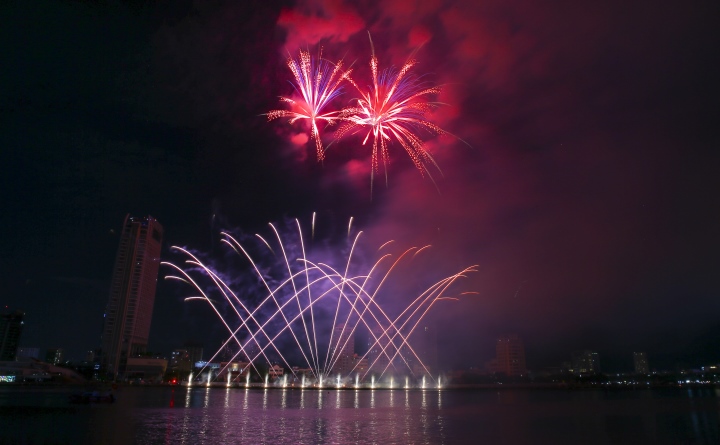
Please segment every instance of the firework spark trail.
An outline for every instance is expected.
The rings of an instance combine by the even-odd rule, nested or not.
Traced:
[[[161,264],[170,266],[177,270],[187,278],[187,280],[181,277],[175,276],[167,276],[166,279],[174,279],[191,284],[202,294],[205,300],[209,303],[213,310],[218,316],[226,327],[231,332],[231,337],[222,345],[221,349],[225,347],[229,343],[231,339],[234,339],[242,349],[242,343],[236,336],[237,330],[233,331],[224,319],[211,300],[194,280],[183,270],[174,264],[166,262],[161,262]],[[219,350],[213,356],[211,360],[221,351]],[[253,363],[253,367],[258,373],[257,369]]]
[[[309,268],[305,267],[303,271],[293,274],[290,265],[281,236],[275,227],[271,223],[270,226],[276,235],[281,249],[290,278],[283,283],[283,285],[289,282],[291,283],[294,291],[292,299],[297,301],[300,312],[305,312],[300,303],[299,295],[304,289],[298,291],[294,279],[304,272],[306,278],[306,282],[310,283],[309,276]],[[315,351],[313,351],[304,317],[300,317],[302,321],[309,347],[310,354],[317,369],[321,369],[318,361],[319,357],[317,343],[316,330],[312,328]],[[313,308],[314,304],[310,290],[310,286],[308,285],[304,287],[308,292],[308,299],[309,303],[307,307],[310,309],[311,315],[312,325],[314,328],[314,313]],[[298,227],[298,235],[302,248],[303,257],[300,261],[308,263],[305,253],[301,227],[299,222],[296,218],[296,223]],[[295,318],[288,322],[281,308],[287,305],[285,304],[280,308],[268,318],[271,319],[280,312],[288,328],[298,317]],[[339,291],[343,298],[347,299],[343,292],[342,288],[344,285],[344,281],[341,285],[333,287],[339,288]],[[294,337],[299,348],[303,351],[303,349],[296,337],[294,331],[291,330],[293,337]],[[323,272],[324,274],[324,278],[332,281],[332,277]],[[268,247],[270,247],[264,239],[258,235]],[[282,285],[280,287],[271,293],[275,294]],[[314,268],[322,272],[320,268],[316,267]],[[260,274],[259,270],[255,269],[257,273]],[[348,280],[345,276],[342,280]],[[339,302],[343,300],[340,298]],[[329,354],[330,349],[328,349]]]
[[[401,330],[410,322],[415,314],[427,303],[427,307],[417,319],[412,327],[407,333],[406,338],[410,337],[421,321],[435,303],[437,301],[442,298],[442,293],[452,285],[454,281],[461,277],[465,277],[465,273],[476,271],[475,266],[471,266],[457,274],[446,278],[433,285],[407,307],[396,319],[392,324],[396,331],[393,337],[400,335]],[[409,310],[416,302],[420,300],[425,293],[429,294],[417,306],[407,318],[403,324],[399,327],[395,327],[395,322],[399,321],[405,312]],[[404,339],[400,347],[404,345],[413,353],[428,374],[430,374],[426,367],[419,358],[410,344]],[[399,353],[401,349],[397,348],[390,362],[383,371],[383,374]],[[389,341],[392,343],[392,337]],[[390,345],[386,344],[385,348]]]
[[[255,311],[251,312],[242,302],[232,290],[219,276],[206,266],[195,256],[185,249],[173,245],[173,249],[181,251],[193,259],[193,261],[187,261],[188,264],[192,264],[202,268],[205,272],[212,280],[230,304],[233,310],[240,319],[242,324],[234,331],[228,326],[223,317],[222,321],[240,347],[241,352],[245,353],[245,350],[248,345],[249,341],[257,342],[257,338],[248,325],[247,329],[250,331],[251,339],[244,345],[238,341],[235,335],[243,326],[247,326],[247,320],[252,319],[258,327],[259,330],[272,345],[276,352],[280,355],[287,366],[290,367],[282,354],[272,341],[269,336],[264,330],[265,325],[261,325],[254,316]],[[171,263],[165,263],[178,270],[191,281],[194,286],[203,294],[205,298],[211,305],[218,316],[221,315],[215,306],[194,280],[184,271]],[[233,298],[241,307],[244,311],[248,313],[248,317],[244,319],[233,303],[227,292],[231,294]],[[279,304],[271,291],[271,295],[278,306]],[[269,362],[267,357],[263,352],[263,357]],[[221,351],[219,349],[213,358]]]
[[[301,50],[298,60],[289,57],[287,63],[295,79],[293,86],[296,92],[303,98],[300,102],[288,97],[280,97],[281,101],[290,104],[292,110],[274,110],[267,113],[268,120],[287,117],[291,124],[302,119],[309,120],[311,128],[310,139],[315,142],[318,161],[324,160],[324,152],[317,122],[322,121],[331,123],[338,118],[340,111],[322,112],[341,92],[341,82],[349,76],[350,71],[342,71],[342,60],[334,64],[321,57],[314,58],[310,56],[309,52]]]
[[[289,275],[293,278],[293,274],[282,239],[279,233],[272,223],[270,225],[278,240]],[[302,308],[294,278],[291,282],[294,293],[294,298],[297,302],[299,310],[302,310]],[[305,318],[302,316],[302,321],[305,331],[308,344],[310,344],[310,338],[305,322]],[[291,332],[298,345],[302,351],[305,359],[307,362],[307,358],[302,347],[293,330]],[[284,321],[289,324],[286,319],[285,314],[281,311]],[[310,348],[311,356],[314,361],[314,354]],[[299,237],[302,237],[301,232]]]
[[[241,244],[228,233],[223,232],[223,241],[238,254],[247,258],[269,294],[252,309],[247,307],[226,282],[187,250],[177,249],[192,259],[186,261],[192,268],[187,271],[170,263],[162,263],[174,268],[181,276],[167,276],[189,284],[204,297],[231,335],[212,359],[231,342],[237,343],[240,349],[231,360],[243,353],[257,373],[256,361],[261,358],[270,363],[265,349],[274,350],[293,374],[297,377],[277,343],[282,334],[289,331],[307,366],[319,382],[337,366],[341,354],[361,323],[365,326],[381,351],[370,366],[368,373],[380,357],[388,358],[383,375],[391,365],[395,367],[397,357],[413,372],[405,354],[415,358],[429,376],[429,371],[409,342],[409,337],[436,301],[447,298],[444,294],[452,283],[475,268],[471,267],[434,284],[419,296],[396,317],[392,320],[377,301],[378,293],[397,265],[405,258],[412,258],[425,248],[410,248],[397,257],[386,270],[382,264],[395,255],[385,254],[374,263],[367,274],[350,274],[351,261],[362,231],[354,238],[342,274],[326,263],[314,263],[307,257],[300,224],[296,219],[302,252],[292,262],[279,231],[272,224],[283,254],[285,272],[288,276],[271,287],[255,261]],[[337,304],[332,323],[325,362],[320,363],[316,323],[319,319],[313,315],[318,306],[327,307],[327,300],[331,300],[334,306],[336,297]],[[225,297],[240,322],[235,329],[190,273],[197,273],[210,278],[215,286]],[[332,334],[343,319],[343,332],[335,339]],[[295,328],[304,333],[303,343],[296,334]],[[253,356],[249,353],[254,346],[260,350]],[[320,295],[314,297],[312,289],[321,289]],[[248,331],[243,340],[239,339],[240,331]],[[265,311],[271,305],[276,306],[272,312]],[[370,278],[380,272],[378,279]],[[340,318],[340,305],[344,308]],[[268,243],[259,237],[268,248]]]
[[[395,324],[400,318],[402,314],[394,321],[390,319],[382,308],[374,299],[379,289],[380,284],[371,297],[362,287],[356,293],[357,297],[361,294],[365,295],[368,299],[367,303],[360,299],[360,301],[366,306],[361,314],[357,310],[354,303],[351,308],[359,317],[358,322],[362,321],[372,336],[375,341],[370,349],[381,342],[383,337],[388,337],[388,343],[379,351],[388,358],[388,366],[394,365],[393,360],[396,355],[391,358],[386,350],[390,347],[394,348],[396,351],[406,345],[411,352],[422,366],[427,369],[415,352],[409,345],[408,340],[409,334],[405,337],[400,330]],[[375,335],[374,331],[363,316],[368,309],[372,317],[382,331],[379,337]],[[369,306],[371,302],[385,318],[388,323],[386,328]],[[395,344],[394,338],[399,335],[402,341],[399,346]],[[405,357],[401,355],[401,357],[412,374],[412,370]],[[366,374],[381,357],[378,356],[368,368]],[[399,262],[401,258],[397,259],[391,269],[395,267]],[[392,328],[395,332],[391,338],[389,332]],[[404,255],[416,248],[411,248],[402,254]],[[387,278],[391,270],[389,270],[383,279]],[[370,353],[368,352],[361,358],[364,358]],[[340,358],[335,358],[336,361]],[[358,366],[356,365],[353,370]],[[338,275],[336,271],[335,275]]]
[[[295,220],[298,230],[302,255],[302,260],[305,264],[307,261],[304,239],[303,239],[301,226],[299,220],[296,218]],[[314,362],[316,369],[319,369],[319,361],[317,339],[316,330],[312,328],[315,354],[313,356]],[[314,312],[312,302],[312,295],[310,291],[310,287],[307,288],[308,303],[310,307],[311,326],[315,326]],[[316,213],[314,211],[312,215],[311,232],[311,239],[314,239]],[[305,276],[306,282],[310,282],[309,277],[308,268],[305,266]],[[305,320],[303,317],[303,323],[305,326]],[[312,346],[309,350],[313,351]]]
[[[395,261],[387,271],[376,287],[371,297],[365,290],[366,283],[372,275],[374,271],[380,264],[385,259],[390,257],[390,254],[383,255],[372,267],[365,281],[356,292],[357,298],[351,309],[355,310],[355,304],[358,300],[365,305],[362,313],[358,313],[358,320],[352,330],[354,331],[361,319],[368,328],[377,342],[377,339],[363,318],[364,314],[369,310],[375,321],[380,327],[382,324],[377,318],[370,308],[370,303],[374,304],[384,317],[388,323],[392,323],[389,317],[375,301],[377,294],[382,287],[388,277],[405,255],[415,249],[411,248],[401,254]],[[369,300],[366,304],[360,297],[360,295],[365,295]],[[390,240],[381,247],[381,248],[391,242]],[[352,312],[348,314],[348,321],[350,316]]]
[[[399,354],[402,347],[407,347],[427,372],[427,368],[408,342],[409,337],[433,304],[439,300],[449,299],[458,300],[455,298],[442,296],[443,292],[456,280],[464,274],[470,272],[474,272],[476,266],[469,267],[459,273],[439,281],[424,292],[414,301],[393,321],[387,315],[374,299],[380,288],[391,272],[404,256],[415,250],[413,257],[430,246],[426,246],[420,249],[412,248],[405,251],[394,263],[386,273],[381,282],[376,288],[372,296],[368,295],[364,290],[365,282],[356,293],[358,299],[362,293],[369,299],[368,303],[359,300],[366,305],[362,313],[357,312],[356,308],[357,298],[350,309],[358,314],[358,320],[353,328],[353,332],[361,320],[369,330],[375,341],[373,345],[379,344],[383,337],[388,337],[388,343],[382,348],[381,353],[388,357],[389,361],[381,376],[393,362],[395,357]],[[373,303],[389,323],[386,329],[371,310],[371,314],[378,325],[383,331],[378,339],[362,315],[369,309],[369,303]],[[403,335],[401,330],[429,300],[428,306],[416,321],[413,327],[407,335]],[[407,318],[401,327],[397,327],[396,324],[408,310],[414,306],[419,300],[420,302],[417,307]],[[389,346],[397,351],[391,358],[386,351]],[[367,278],[383,259],[390,255],[384,255],[373,267]],[[402,341],[398,347],[395,343],[394,339],[398,335]],[[391,338],[388,332],[391,328],[395,330]],[[404,356],[400,355],[405,364],[410,368]],[[379,358],[379,356],[368,368],[368,372]],[[339,358],[338,356],[330,367],[331,370]],[[328,266],[327,267],[335,272],[334,276],[339,276],[339,273]],[[425,294],[429,295],[423,299]],[[363,357],[367,356],[367,352]]]
[[[346,341],[343,345],[343,348],[347,343],[361,320],[365,326],[371,333],[378,342],[380,340],[372,334],[371,328],[363,316],[366,311],[369,311],[375,321],[385,332],[395,326],[389,326],[385,328],[370,307],[369,303],[373,303],[385,317],[388,323],[392,324],[392,322],[379,305],[374,301],[374,297],[377,293],[377,287],[372,297],[366,292],[364,288],[374,269],[379,266],[380,262],[390,255],[386,255],[375,263],[375,264],[368,275],[348,278],[338,273],[335,269],[328,265],[323,263],[316,264],[307,262],[313,266],[312,268],[322,272],[325,278],[333,282],[333,289],[336,289],[347,284],[351,288],[359,288],[355,293],[355,300],[351,301],[345,292],[341,292],[341,297],[350,304],[350,312],[348,315],[348,321],[352,313],[358,314],[358,318]],[[338,347],[341,341],[339,338],[334,348],[331,341],[328,346],[328,354],[332,349],[333,353],[326,362],[324,373],[328,375],[340,358],[336,351],[343,349]],[[357,300],[365,304],[365,308],[361,314],[357,309]],[[364,295],[370,300],[368,304],[360,298],[360,294]],[[405,344],[408,340],[400,332],[396,332],[401,338]],[[355,281],[359,278],[364,278],[363,285],[358,285]],[[417,360],[422,363],[421,359],[415,353],[413,349],[412,352]],[[382,353],[390,360],[392,358],[383,349]],[[330,274],[321,271],[325,268],[334,273]],[[337,277],[340,282],[334,282],[333,277]],[[408,367],[409,365],[404,357],[401,357]],[[396,261],[393,267],[399,262],[400,261]],[[313,302],[317,302],[320,297]],[[410,251],[415,248],[407,250]]]
[[[347,338],[341,347],[337,347],[336,350],[339,351],[344,350],[354,333],[368,308],[368,304],[365,304],[365,308],[362,313],[359,313],[356,308],[358,301],[362,302],[361,296],[365,291],[365,287],[368,283],[368,281],[373,275],[375,268],[379,266],[382,261],[391,255],[386,254],[375,263],[363,282],[355,293],[355,298],[351,304],[351,309],[348,313],[343,326],[347,327],[350,323],[351,317],[353,313],[357,313],[358,317],[349,333]],[[340,358],[338,354],[331,363],[330,369],[332,369]],[[338,339],[338,346],[342,340]]]
[[[330,343],[329,353],[331,349],[334,351],[329,357],[327,368],[332,370],[340,356],[335,353],[344,349],[362,318],[360,313],[356,310],[356,305],[359,298],[359,293],[364,292],[364,288],[371,276],[374,270],[387,255],[377,261],[369,273],[364,277],[354,277],[357,278],[364,278],[363,284],[358,286],[355,282],[355,279],[346,279],[330,266],[321,262],[317,265],[309,263],[316,267],[322,266],[333,272],[333,274],[326,274],[326,277],[333,282],[336,287],[341,285],[344,287],[346,283],[351,290],[353,287],[359,287],[359,290],[355,292],[355,298],[352,302],[343,291],[342,297],[350,304],[350,310],[346,319],[345,323],[342,324],[344,333],[353,313],[360,315],[358,319],[348,335],[348,337],[342,347],[339,347],[342,340],[342,335],[338,338],[334,348],[332,346],[332,339]],[[335,283],[331,277],[339,277],[342,283]],[[333,330],[334,333],[334,325]]]
[[[332,276],[336,276],[340,279],[340,283],[337,283],[332,287],[319,296],[307,307],[302,308],[300,312],[291,319],[289,323],[281,328],[271,340],[272,341],[276,340],[285,330],[292,330],[292,323],[303,316],[302,315],[309,310],[321,300],[329,295],[331,291],[338,289],[342,283],[353,282],[355,278],[347,279],[334,274],[330,275],[326,273],[323,277],[319,278],[313,282],[309,283],[307,287],[321,280],[328,279],[332,280]],[[329,373],[332,368],[325,365],[323,372],[318,372],[317,375],[329,375]],[[344,292],[341,297],[350,303],[350,300]],[[268,322],[277,314],[279,310],[270,316]],[[270,344],[266,344],[261,350],[262,353]],[[259,353],[251,360],[254,360],[259,357],[260,353]],[[283,306],[289,304],[291,300],[288,300]],[[328,350],[330,350],[331,346],[329,343]],[[298,276],[301,272],[295,275]]]
[[[353,253],[359,239],[362,234],[361,230],[356,236],[353,242],[348,259],[346,263],[345,272],[343,276],[342,284],[339,290],[339,295],[343,294],[344,287],[345,281],[344,277],[347,277]],[[332,346],[332,342],[336,325],[342,299],[338,297],[338,303],[336,309],[334,318],[330,338],[330,343]],[[328,353],[325,361],[326,365],[329,364],[329,358],[330,348],[328,348]],[[350,230],[350,225],[352,221],[352,217],[348,229],[348,233]],[[342,332],[340,336],[342,338]]]
[[[319,367],[319,363],[317,357],[317,344],[314,329],[313,332],[313,336],[315,339],[315,350],[313,350],[307,326],[304,315],[301,319],[309,347],[310,355],[313,362],[316,367]],[[273,224],[269,224],[275,234],[281,249],[287,270],[289,275],[293,276],[290,264],[282,238],[276,228]],[[298,308],[302,312],[302,307],[294,278],[291,281],[294,293],[294,298],[297,302]],[[298,220],[296,218],[296,222],[298,229],[298,237],[302,247],[303,259],[305,259],[305,255],[303,239],[301,227]],[[307,268],[305,268],[305,274],[306,282],[309,282],[309,274]],[[308,294],[310,307],[312,308],[312,298],[308,288]],[[311,308],[311,318],[314,318],[313,312]],[[294,331],[291,331],[294,337],[295,336]],[[298,345],[302,348],[296,338]],[[284,313],[283,318],[285,319]]]
[[[237,358],[241,353],[245,353],[256,372],[255,361],[262,355],[268,363],[270,362],[264,351],[271,345],[280,356],[287,366],[290,367],[285,358],[279,350],[274,342],[282,333],[289,329],[292,331],[292,323],[300,317],[300,314],[288,321],[285,317],[286,325],[271,337],[266,333],[265,329],[270,322],[279,314],[283,314],[282,310],[287,306],[291,304],[294,298],[306,288],[302,288],[299,292],[285,302],[261,324],[257,320],[253,315],[259,311],[270,298],[266,298],[255,310],[251,312],[243,305],[243,309],[250,314],[244,321],[241,317],[241,324],[233,331],[231,331],[231,336],[212,357],[211,362],[215,358],[230,341],[231,339],[235,339],[241,349],[233,356],[231,360]],[[258,330],[264,334],[267,339],[267,343],[261,347],[259,352],[251,358],[246,352],[251,341],[257,343],[257,337],[246,323],[251,317],[258,326]],[[305,272],[301,270],[295,273],[284,281],[280,283],[276,289],[269,291],[274,295],[292,280]],[[236,335],[244,327],[251,333],[251,338],[242,343],[237,340]],[[322,280],[332,279],[328,274],[323,272],[324,276],[318,278],[313,281],[308,283],[305,287],[309,288],[314,284]],[[337,287],[337,285],[325,292],[312,303],[314,304],[324,297]],[[218,287],[229,288],[227,284],[215,275],[219,279],[216,283]],[[230,329],[225,320],[213,305],[213,308],[216,313],[221,319],[228,329]],[[176,266],[170,263],[163,263],[173,267],[184,272]],[[174,276],[170,276],[166,278],[175,278],[187,282],[186,280]],[[212,305],[212,300],[208,298],[202,298]],[[301,313],[306,311],[310,308],[307,307],[302,309]],[[202,292],[197,284],[193,282],[196,288]],[[294,370],[290,369],[294,375]],[[198,263],[191,262],[193,265]],[[205,266],[199,265],[204,268]]]
[[[312,270],[317,270],[323,274],[323,276],[312,281],[298,291],[273,313],[267,319],[259,328],[264,329],[276,315],[282,312],[283,308],[291,303],[297,295],[321,280],[330,280],[335,284],[319,296],[308,306],[301,309],[299,313],[286,323],[261,349],[259,353],[249,359],[252,363],[262,354],[264,357],[264,350],[271,346],[275,347],[274,342],[281,334],[287,330],[292,330],[292,324],[306,312],[309,310],[322,299],[326,297],[334,290],[347,283],[351,283],[355,284],[355,280],[359,278],[367,279],[367,276],[362,276],[350,278],[343,277],[331,270],[334,274],[329,274],[316,265],[309,268],[306,267],[305,271]],[[272,293],[275,293],[293,279],[301,275],[304,271],[298,271],[278,286]],[[350,300],[345,293],[342,293],[341,297],[350,303]],[[333,277],[339,278],[339,283],[334,283]],[[237,352],[233,358],[233,360],[241,353]],[[242,325],[233,333],[237,333]],[[246,347],[248,342],[245,342]],[[223,347],[228,343],[226,342]]]
[[[424,303],[428,301],[433,294],[437,293],[437,296],[431,301],[430,306],[437,300],[442,299],[442,292],[449,287],[458,277],[465,276],[461,274],[475,269],[469,268],[460,273],[442,280],[429,288],[398,316],[395,321],[392,321],[374,299],[382,284],[389,275],[392,270],[400,261],[402,257],[417,248],[410,248],[403,253],[386,273],[382,281],[376,288],[372,296],[368,295],[364,288],[373,271],[387,255],[384,256],[376,262],[371,271],[365,278],[363,285],[358,285],[354,279],[348,279],[330,266],[321,263],[319,264],[334,273],[330,275],[326,274],[327,279],[332,280],[332,277],[339,277],[340,283],[334,283],[334,288],[347,283],[352,287],[353,285],[359,289],[355,292],[356,299],[352,302],[348,299],[346,294],[342,291],[342,296],[351,306],[351,310],[347,318],[345,327],[353,312],[358,315],[358,319],[342,347],[346,345],[360,321],[362,321],[375,340],[375,344],[379,343],[383,337],[388,337],[389,343],[380,351],[389,359],[388,366],[383,370],[383,374],[393,362],[394,358],[398,355],[401,348],[405,347],[409,350],[428,373],[427,368],[408,342],[409,336],[425,315],[429,310],[429,306],[418,319],[412,329],[407,335],[403,335],[401,330],[412,318]],[[430,296],[425,298],[412,313],[401,327],[395,326],[395,323],[401,319],[403,314],[413,306],[422,296],[430,292]],[[375,336],[372,329],[363,316],[367,310],[370,310],[372,316],[376,323],[383,331],[379,338]],[[329,358],[324,373],[328,374],[331,369],[335,366],[340,357],[334,353]],[[388,322],[388,326],[384,327],[382,322],[377,317],[370,308],[370,303],[373,303],[382,314]],[[336,352],[342,349],[338,347],[341,341],[341,337],[333,349],[331,340],[329,347],[328,353],[332,350]],[[366,306],[361,314],[356,308],[358,300]],[[396,352],[391,358],[386,351],[391,345]],[[402,341],[399,346],[395,344],[394,339],[398,335]],[[368,303],[364,302],[360,297],[362,293],[369,299]],[[405,357],[400,355],[401,358],[412,372],[412,370]],[[445,282],[444,288],[438,292],[433,288],[438,288]],[[395,330],[391,338],[388,332],[391,328]],[[318,266],[313,264],[314,268],[320,269]],[[372,368],[372,363],[368,370]],[[378,359],[376,358],[374,364]]]
[[[239,253],[237,249],[230,242],[225,240],[229,239],[240,249],[248,260],[249,260],[257,274],[270,294],[253,312],[254,314],[267,300],[272,299],[280,310],[281,306],[276,297],[274,296],[276,291],[272,291],[269,285],[260,271],[252,258],[242,245],[233,237],[223,231],[223,234],[226,238],[222,240],[227,242],[235,251]],[[291,331],[294,339],[307,363],[307,358],[304,349],[295,335],[294,331]],[[288,265],[288,269],[293,287],[295,286],[293,278],[296,276],[291,273],[289,263]],[[287,257],[284,251],[284,247],[281,242],[281,247],[287,264]],[[284,320],[287,324],[287,320],[284,313],[281,311]],[[294,296],[299,302],[299,298],[296,291]],[[266,241],[265,243],[269,248],[270,246]],[[274,226],[271,225],[274,231]],[[282,353],[277,352],[282,356]],[[265,241],[261,236],[260,238]]]
[[[223,343],[219,350],[211,357],[210,361],[214,360],[233,337],[237,342],[236,334],[245,326],[251,334],[251,338],[243,344],[239,342],[240,350],[234,354],[230,361],[223,370],[229,366],[241,353],[245,354],[253,368],[259,373],[255,365],[255,361],[262,355],[268,363],[270,363],[264,351],[271,345],[282,358],[286,365],[290,366],[280,352],[274,342],[286,330],[291,329],[292,324],[302,314],[299,314],[286,323],[286,325],[275,334],[272,338],[265,334],[268,341],[259,351],[256,355],[251,357],[246,351],[251,341],[258,345],[256,338],[244,320],[235,330],[231,332],[231,337]],[[262,325],[257,321],[258,329],[265,333],[264,329],[282,310],[286,306],[292,303],[292,297],[266,319]],[[302,274],[303,271],[299,271],[279,285],[273,292],[275,293],[294,278]],[[308,283],[308,288],[313,284],[323,279],[328,279],[327,274],[325,276]],[[316,302],[332,290],[331,288],[315,300]],[[256,312],[262,307],[261,303],[252,314]],[[294,369],[290,368],[291,372],[295,375]],[[309,308],[304,308],[301,313],[307,310]],[[216,311],[217,315],[223,317]],[[228,286],[223,282],[223,286]]]
[[[258,326],[262,329],[278,314],[282,315],[286,325],[281,331],[282,332],[289,328],[297,344],[307,363],[309,364],[303,348],[291,328],[291,324],[299,317],[296,317],[289,321],[287,319],[282,311],[293,299],[299,302],[299,294],[306,289],[308,290],[309,302],[308,308],[312,311],[314,305],[320,297],[313,301],[310,292],[310,284],[307,285],[299,291],[295,288],[294,279],[304,273],[307,278],[310,269],[306,267],[302,270],[298,272],[292,273],[286,256],[285,259],[285,263],[288,267],[288,271],[291,275],[274,290],[271,290],[254,261],[240,243],[227,233],[222,233],[227,237],[233,241],[242,251],[251,263],[256,272],[263,282],[265,286],[270,293],[270,295],[261,302],[251,314],[252,316],[263,307],[268,300],[272,299],[279,308],[273,314],[269,316],[265,323]],[[295,291],[291,298],[281,306],[275,297],[275,296],[287,283],[292,283],[292,284]],[[278,234],[278,240],[284,253],[284,248],[282,245],[282,240]],[[332,281],[330,276],[325,272],[323,279],[329,279]],[[316,337],[315,339],[315,355],[318,356]],[[320,367],[318,362],[317,367],[312,370],[319,372]],[[314,317],[313,319],[313,332],[315,338]],[[239,255],[239,251],[235,247],[230,244],[233,248]],[[343,280],[349,281],[350,279],[343,277]],[[261,237],[260,237],[267,246],[267,242]],[[266,349],[267,345],[262,348],[262,352]],[[301,312],[305,312],[307,310],[302,308]],[[312,352],[312,346],[310,345],[308,347]],[[319,281],[319,280],[312,281],[313,284]],[[273,341],[277,336],[277,335],[270,340]],[[314,268],[320,270],[320,269],[316,267]],[[309,280],[308,278],[308,283],[311,283]],[[336,289],[338,286],[334,286]],[[299,233],[301,234],[301,229]]]
[[[300,312],[288,321],[285,326],[278,330],[273,337],[269,339],[268,343],[264,345],[254,357],[248,359],[253,362],[262,355],[264,356],[264,351],[272,344],[274,347],[274,341],[283,333],[287,330],[292,330],[292,323],[303,316],[304,313],[311,309],[312,306],[316,304],[333,290],[335,290],[338,286],[334,286],[326,291],[313,301],[310,306],[305,307],[300,310]],[[277,314],[282,312],[282,309],[293,301],[293,298],[289,298],[280,308],[270,315],[262,326],[263,328],[269,324],[274,319]],[[327,275],[308,283],[301,291],[315,283],[319,282],[328,278]],[[304,271],[300,271],[294,274],[294,277],[301,275]],[[240,352],[237,352],[233,358],[233,359],[239,356]],[[320,372],[314,372],[316,376],[320,375]],[[283,285],[290,281],[288,278]],[[309,366],[309,363],[306,356],[305,358]],[[293,296],[297,298],[297,294]],[[281,288],[279,287],[276,291]]]

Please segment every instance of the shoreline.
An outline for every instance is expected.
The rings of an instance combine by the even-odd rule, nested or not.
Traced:
[[[26,389],[30,390],[43,389],[73,389],[79,392],[86,390],[120,391],[126,388],[196,388],[264,390],[349,391],[435,391],[490,390],[494,391],[503,390],[558,390],[562,391],[585,390],[631,390],[635,391],[665,389],[720,389],[720,385],[715,383],[659,384],[578,384],[556,383],[468,384],[445,384],[439,388],[435,386],[419,387],[394,387],[362,385],[356,387],[352,385],[339,387],[335,386],[315,387],[310,385],[305,387],[289,385],[285,386],[266,385],[262,383],[240,384],[229,384],[222,382],[216,382],[209,384],[197,384],[190,387],[186,384],[150,383],[142,384],[136,384],[100,382],[87,382],[79,383],[49,382],[47,383],[8,383],[0,384],[0,389]]]

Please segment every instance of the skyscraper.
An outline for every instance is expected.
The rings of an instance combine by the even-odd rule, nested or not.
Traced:
[[[150,216],[144,217],[133,217],[126,215],[113,271],[109,299],[106,310],[102,338],[102,362],[108,374],[115,378],[122,377],[127,358],[146,351],[155,296],[160,258],[163,229],[159,222]]]
[[[381,326],[374,326],[369,333],[368,340],[368,349],[367,356],[369,368],[372,373],[379,375],[385,372],[391,366],[391,358],[395,357],[397,350],[396,343],[397,339],[390,340],[398,333],[389,328],[385,331]]]
[[[61,364],[63,357],[63,348],[50,348],[46,350],[45,362],[56,365]]]
[[[429,372],[432,374],[438,370],[438,348],[437,331],[435,323],[430,322],[426,322],[422,325],[419,325],[414,331],[409,341],[415,353],[412,352],[407,344],[402,347],[402,354],[415,375],[421,375]],[[420,362],[416,359],[415,354],[419,357]]]
[[[573,373],[577,375],[590,374],[599,374],[600,370],[599,357],[597,352],[588,350],[578,351],[573,353],[572,363]]]
[[[494,373],[502,373],[508,376],[521,376],[527,374],[524,345],[521,338],[517,335],[508,335],[500,337],[496,341],[496,358],[491,362],[490,371]]]
[[[20,311],[16,311],[12,313],[0,314],[0,361],[14,361],[16,358],[18,350],[20,337],[22,332],[24,313]]]
[[[354,333],[350,327],[346,329],[346,325],[342,324],[339,324],[335,326],[333,338],[333,355],[336,359],[331,373],[345,375],[353,369],[354,349],[355,338]]]
[[[649,374],[649,366],[647,358],[647,354],[644,352],[633,352],[634,364],[634,369],[636,374]]]

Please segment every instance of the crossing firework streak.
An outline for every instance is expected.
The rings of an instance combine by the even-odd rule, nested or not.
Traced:
[[[223,233],[223,243],[249,262],[263,289],[233,289],[232,278],[226,279],[203,262],[198,256],[183,248],[172,247],[186,258],[183,267],[167,262],[162,263],[173,270],[165,279],[177,280],[190,285],[195,296],[186,301],[202,300],[210,306],[228,333],[228,339],[209,361],[214,360],[227,345],[234,345],[237,352],[230,362],[241,356],[259,374],[257,366],[273,362],[270,357],[278,357],[291,373],[295,372],[289,361],[301,358],[301,364],[313,375],[308,384],[321,385],[332,374],[339,375],[342,367],[343,379],[349,379],[359,363],[366,358],[368,366],[362,377],[370,371],[379,378],[386,373],[404,366],[407,374],[418,372],[409,363],[419,363],[422,375],[432,376],[411,344],[410,337],[429,311],[444,300],[457,300],[457,294],[448,297],[449,289],[457,280],[476,270],[474,265],[437,282],[419,295],[398,314],[392,315],[378,301],[378,295],[384,283],[392,279],[392,271],[402,262],[409,261],[422,249],[410,248],[396,255],[385,253],[366,271],[361,270],[352,262],[362,231],[350,238],[349,253],[337,268],[309,255],[300,223],[295,219],[296,235],[284,236],[271,224],[274,237],[268,242],[263,238],[258,246],[280,261],[277,271],[285,271],[280,275],[269,276],[268,268],[251,257],[250,250],[229,233]],[[359,328],[369,333],[369,351],[350,369],[339,366],[340,356]],[[272,243],[276,249],[268,249]]]

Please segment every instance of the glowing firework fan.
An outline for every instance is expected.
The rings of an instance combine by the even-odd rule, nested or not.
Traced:
[[[261,289],[251,286],[240,288],[203,263],[197,256],[183,248],[173,247],[187,257],[184,268],[171,263],[162,263],[174,269],[174,274],[166,277],[187,283],[200,295],[199,299],[210,305],[230,335],[213,359],[228,345],[235,345],[237,352],[230,362],[240,357],[259,374],[257,366],[272,362],[277,356],[298,381],[299,376],[288,360],[299,360],[310,375],[306,384],[320,386],[332,373],[347,381],[352,373],[365,375],[370,371],[379,378],[391,368],[405,367],[412,374],[419,372],[430,377],[430,372],[411,345],[410,338],[421,321],[437,301],[452,299],[445,295],[456,280],[475,270],[475,265],[436,282],[418,296],[397,315],[391,315],[378,303],[378,293],[399,263],[410,260],[424,249],[410,248],[397,255],[385,253],[368,269],[361,270],[353,256],[362,232],[348,239],[348,255],[337,267],[314,258],[312,246],[306,245],[300,223],[295,219],[296,235],[284,238],[275,226],[270,224],[274,237],[269,242],[258,235],[260,242],[257,247],[270,252],[277,261],[275,268],[262,265],[251,256],[251,249],[226,232],[222,242],[250,263]],[[369,333],[371,347],[361,360],[352,359],[353,338],[358,326]],[[267,260],[269,256],[263,255],[260,260]]]
[[[323,109],[341,92],[340,84],[350,72],[342,72],[342,60],[335,65],[321,57],[315,58],[311,57],[309,52],[300,50],[299,59],[288,58],[287,64],[294,76],[295,80],[294,89],[303,99],[299,101],[286,97],[281,97],[281,101],[290,104],[292,110],[278,110],[270,111],[267,115],[269,120],[288,117],[291,124],[301,119],[306,119],[310,121],[311,130],[311,139],[315,142],[318,160],[324,160],[324,152],[317,124],[319,120],[330,122],[337,119],[338,111],[334,111],[323,113]]]
[[[364,146],[372,136],[372,174],[378,172],[381,159],[387,175],[387,164],[389,160],[388,143],[395,140],[403,147],[421,174],[426,174],[432,179],[427,164],[432,164],[440,170],[433,158],[424,148],[420,133],[424,132],[436,135],[445,133],[441,128],[425,119],[425,115],[435,104],[426,99],[440,92],[440,87],[429,87],[417,77],[409,73],[416,61],[408,60],[400,70],[389,69],[378,72],[378,61],[373,49],[370,64],[372,76],[372,84],[368,90],[362,90],[353,79],[347,78],[357,89],[361,97],[356,99],[357,105],[343,110],[340,117],[346,122],[338,131],[338,139],[347,134],[367,128],[367,132],[363,141]]]

